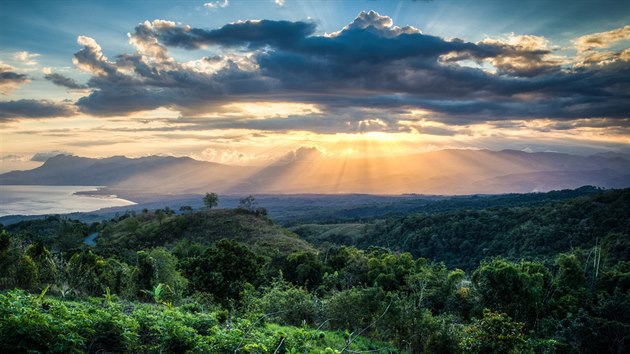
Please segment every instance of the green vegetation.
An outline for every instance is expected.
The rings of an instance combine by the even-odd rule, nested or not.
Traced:
[[[238,209],[183,210],[178,214],[167,208],[135,215],[129,213],[93,226],[58,218],[23,222],[0,231],[0,352],[299,353],[407,352],[411,353],[623,353],[630,347],[630,190],[596,192],[573,199],[539,204],[456,210],[390,218],[362,223],[325,225],[308,223],[291,228],[306,240],[272,223],[250,197],[244,198]],[[82,243],[79,236],[100,232],[94,248]]]
[[[168,214],[161,210],[143,213],[138,215],[126,214],[101,226],[101,235],[97,239],[97,249],[103,252],[121,250],[137,250],[161,246],[170,247],[179,242],[185,241],[207,245],[211,244],[223,238],[233,239],[269,253],[279,252],[285,255],[292,252],[302,250],[315,250],[312,246],[287,230],[275,225],[262,215],[242,209],[218,209],[200,211],[196,213]],[[160,219],[157,215],[163,215]]]
[[[426,212],[400,217],[394,217],[372,221],[359,226],[346,224],[347,233],[340,225],[307,225],[292,228],[294,232],[315,244],[331,243],[339,245],[352,245],[362,248],[380,246],[445,263],[450,267],[459,268],[470,271],[476,268],[481,260],[501,256],[517,261],[523,258],[550,262],[555,255],[575,249],[590,249],[598,244],[605,248],[606,261],[614,262],[630,259],[630,246],[626,237],[630,231],[630,189],[616,191],[601,192],[564,201],[524,206],[520,205],[477,209],[468,208],[437,213]]]
[[[290,227],[306,224],[322,224],[363,223],[370,220],[379,219],[388,219],[416,214],[433,214],[461,210],[474,210],[507,207],[527,207],[544,205],[564,200],[603,193],[601,189],[590,186],[585,186],[574,190],[564,190],[541,193],[486,195],[458,196],[429,196],[412,194],[397,196],[381,196],[356,194],[344,195],[269,195],[258,197],[259,201],[268,209],[270,215],[275,222]]]
[[[94,231],[96,225],[88,226],[78,221],[68,219],[58,216],[49,216],[45,218],[27,221],[23,221],[10,225],[6,228],[8,232],[17,235],[22,239],[29,242],[41,242],[49,249],[55,251],[67,251],[80,246],[89,232]]]
[[[269,323],[261,319],[238,318],[229,320],[222,311],[208,311],[191,304],[175,307],[137,303],[128,303],[104,298],[87,298],[80,301],[63,301],[47,296],[42,298],[17,290],[0,295],[0,315],[3,320],[0,324],[0,352],[6,353],[29,352],[54,353],[146,352],[151,353],[272,353],[276,352],[291,353],[339,353],[334,348],[345,348],[344,333],[319,330],[305,327],[290,327]],[[360,338],[347,348],[353,351],[365,351],[381,349],[375,352],[387,353],[396,350],[387,344]]]

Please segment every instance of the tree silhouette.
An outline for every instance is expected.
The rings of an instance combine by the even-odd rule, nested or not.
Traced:
[[[206,193],[205,197],[203,199],[204,204],[206,209],[211,209],[216,206],[218,205],[218,195],[215,193]]]

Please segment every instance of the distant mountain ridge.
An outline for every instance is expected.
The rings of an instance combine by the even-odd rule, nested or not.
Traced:
[[[187,157],[155,156],[136,158],[131,158],[120,156],[98,159],[66,155],[58,155],[49,159],[40,167],[25,171],[13,171],[0,175],[0,184],[7,185],[13,184],[20,185],[36,184],[41,185],[94,185],[132,189],[151,188],[160,191],[171,190],[174,184],[181,184],[175,188],[178,192],[184,192],[188,185],[192,184],[198,187],[199,181],[206,179],[208,183],[215,184],[222,179],[228,179],[230,175],[241,173],[249,169],[245,167],[230,166],[212,162],[200,161]]]
[[[301,148],[264,167],[234,166],[197,160],[187,157],[154,156],[135,158],[120,156],[98,159],[64,155],[55,156],[39,167],[28,171],[13,171],[0,175],[0,185],[106,185],[106,191],[125,196],[188,194],[197,194],[209,191],[234,194],[262,193],[348,193],[393,194],[413,193],[432,194],[481,194],[518,193],[576,188],[586,185],[608,188],[630,187],[630,158],[615,153],[586,156],[547,152],[532,153],[514,150],[442,150],[405,156],[365,158],[345,158],[328,156],[313,148]]]

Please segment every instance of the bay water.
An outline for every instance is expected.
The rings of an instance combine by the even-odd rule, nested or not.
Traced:
[[[62,214],[76,212],[85,212],[94,211],[103,208],[125,206],[136,204],[134,202],[113,196],[107,196],[84,194],[77,195],[76,192],[84,192],[97,191],[99,186],[56,186],[34,185],[0,185],[0,216],[13,215],[31,215],[54,214]]]

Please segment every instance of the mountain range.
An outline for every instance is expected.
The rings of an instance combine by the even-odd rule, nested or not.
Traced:
[[[118,156],[97,159],[67,155],[58,155],[49,159],[40,167],[25,171],[13,171],[0,175],[0,185],[76,185],[105,186],[101,193],[116,194],[133,200],[152,195],[176,195],[197,194],[212,191],[225,194],[274,193],[290,194],[297,193],[346,193],[401,194],[408,193],[448,195],[518,193],[576,188],[585,185],[607,188],[619,188],[630,187],[630,157],[622,154],[601,154],[586,156],[548,152],[531,153],[513,150],[442,150],[405,156],[364,158],[331,157],[314,148],[301,148],[264,167],[236,166],[196,160],[188,157],[153,156],[137,158]]]

